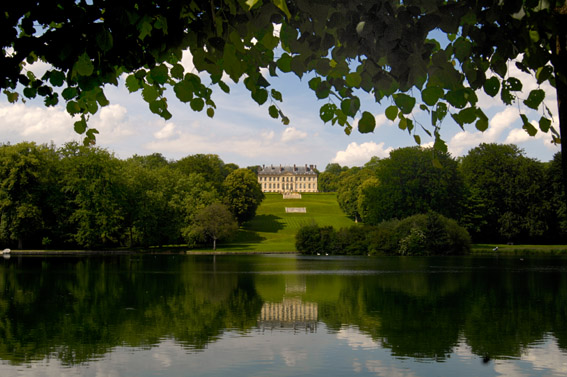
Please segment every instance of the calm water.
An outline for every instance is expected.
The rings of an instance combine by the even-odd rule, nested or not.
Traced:
[[[142,256],[58,258],[13,257],[8,260],[0,259],[0,376],[232,376],[492,376],[567,376],[567,259],[534,257],[478,258],[349,258],[278,256],[171,256]]]

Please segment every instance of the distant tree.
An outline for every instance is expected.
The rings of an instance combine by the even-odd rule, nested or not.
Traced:
[[[362,169],[357,169],[353,168],[340,174],[339,187],[337,193],[337,200],[340,207],[347,216],[353,219],[357,222],[360,220],[360,215],[358,207],[358,200],[359,188],[363,181],[367,179],[371,174],[368,170]]]
[[[204,177],[206,181],[213,183],[218,190],[229,173],[230,175],[231,168],[225,168],[225,164],[221,158],[215,154],[196,154],[187,156],[173,163],[173,166],[188,176],[193,173],[200,174]]]
[[[194,224],[191,231],[192,238],[193,237],[206,242],[212,241],[213,245],[213,250],[216,250],[217,241],[228,238],[236,233],[238,229],[238,224],[226,205],[219,203],[213,203],[203,208],[196,214]]]
[[[381,217],[377,209],[374,207],[381,202],[382,198],[380,196],[381,193],[379,189],[380,183],[378,179],[374,177],[370,177],[362,182],[358,189],[357,207],[362,221],[367,224],[375,224],[379,223]]]
[[[137,162],[145,167],[152,169],[160,168],[168,165],[169,163],[167,159],[160,153],[153,153],[153,154],[141,156],[136,154],[129,159]]]
[[[565,194],[565,190],[563,184],[563,173],[561,152],[557,152],[552,159],[546,166],[545,188],[547,193],[546,197],[550,207],[550,212],[548,215],[550,217],[550,233],[553,237],[555,243],[563,243],[567,241],[567,202]]]
[[[318,176],[318,190],[321,192],[335,192],[338,190],[340,177],[341,173],[349,170],[348,166],[342,167],[337,163],[329,163],[326,167],[324,172],[321,172]]]
[[[514,145],[490,144],[483,144],[470,150],[468,154],[462,159],[461,170],[466,184],[481,200],[481,204],[484,209],[483,219],[475,229],[469,229],[477,241],[482,240],[491,242],[502,241],[514,241],[514,242],[540,239],[549,231],[546,218],[551,210],[546,209],[548,205],[544,198],[545,172],[544,165],[538,161],[525,157],[522,150]]]
[[[67,215],[63,218],[66,223],[67,239],[82,247],[90,248],[102,246],[116,246],[127,231],[124,223],[125,185],[125,178],[121,175],[120,162],[114,155],[103,149],[92,147],[79,146],[75,143],[68,143],[58,151],[62,157],[61,163],[62,165],[61,184],[67,199]]]
[[[232,214],[234,215],[240,225],[254,217],[257,209],[264,197],[264,195],[258,182],[256,175],[247,169],[237,169],[228,175],[222,185],[224,200]]]
[[[25,240],[30,241],[29,244],[37,243],[37,237],[43,233],[45,226],[44,217],[50,203],[46,195],[57,174],[51,175],[50,167],[53,167],[54,162],[51,158],[54,153],[53,147],[26,142],[13,145],[0,145],[0,238],[8,245],[14,242],[19,249],[23,248]]]
[[[372,213],[367,213],[367,217],[374,224],[393,218],[403,218],[432,210],[442,214],[447,217],[459,219],[461,207],[464,196],[463,180],[458,169],[457,162],[447,153],[434,151],[430,148],[409,147],[395,150],[391,152],[389,158],[382,159],[377,163],[375,174],[380,183],[367,190],[367,195],[371,195],[374,199],[372,203]]]

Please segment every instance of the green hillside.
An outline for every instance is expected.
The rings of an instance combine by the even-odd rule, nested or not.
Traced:
[[[302,225],[314,222],[322,226],[330,225],[339,228],[352,225],[353,221],[346,217],[338,205],[335,193],[303,193],[301,199],[283,199],[282,194],[266,193],[266,197],[258,209],[254,219],[244,224],[237,236],[230,244],[220,244],[218,248],[221,251],[295,251],[295,234]],[[285,207],[306,207],[306,213],[286,213]]]

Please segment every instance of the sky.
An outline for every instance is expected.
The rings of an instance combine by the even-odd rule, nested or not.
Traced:
[[[90,119],[89,126],[98,129],[97,146],[107,149],[123,160],[135,154],[140,155],[160,153],[168,159],[175,160],[194,154],[217,154],[226,163],[234,163],[240,166],[264,165],[316,165],[321,172],[328,163],[337,163],[343,166],[361,166],[375,156],[386,158],[392,149],[417,145],[413,137],[385,117],[384,110],[393,103],[389,98],[376,104],[370,94],[360,92],[361,108],[375,114],[377,126],[373,133],[361,135],[356,128],[356,119],[352,135],[346,135],[342,127],[323,122],[319,117],[319,109],[328,100],[318,100],[308,86],[308,78],[300,79],[292,73],[282,74],[276,78],[268,78],[274,88],[283,93],[284,101],[278,104],[290,121],[288,127],[268,115],[269,102],[261,106],[257,105],[241,83],[230,83],[231,91],[229,95],[214,87],[213,99],[217,106],[214,118],[210,118],[203,112],[198,113],[176,99],[172,90],[168,92],[168,105],[173,117],[166,121],[151,112],[139,93],[129,93],[122,78],[118,86],[107,86],[104,90],[110,104]],[[532,138],[521,128],[520,112],[526,112],[530,119],[539,120],[540,114],[523,106],[504,106],[498,96],[493,98],[479,92],[479,105],[489,117],[489,129],[482,133],[469,124],[462,130],[448,115],[442,124],[441,133],[453,157],[462,156],[481,143],[513,143],[522,148],[527,156],[544,162],[551,160],[560,147],[551,144],[551,136],[540,132]],[[55,107],[45,108],[41,99],[11,104],[2,95],[0,99],[0,142],[14,144],[24,141],[40,143],[55,143],[58,147],[72,140],[81,141],[82,137],[73,131],[74,119],[66,113],[64,102]],[[519,96],[526,99],[530,90],[538,87],[534,79],[520,72],[510,62],[509,71],[524,82],[524,93]],[[556,92],[549,86],[541,86],[546,92],[546,104],[555,116],[553,125],[558,129]],[[429,117],[417,108],[411,116],[425,127],[431,127]],[[41,76],[48,66],[43,63],[36,63],[28,69]],[[184,54],[183,64],[188,71],[193,70],[190,54]],[[422,145],[427,146],[433,141],[421,130]],[[415,89],[411,94],[420,100],[419,92]]]

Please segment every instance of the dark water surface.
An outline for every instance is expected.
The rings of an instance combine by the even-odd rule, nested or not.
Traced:
[[[105,257],[16,257],[0,260],[0,376],[347,376],[567,376],[567,259],[535,257],[383,258],[352,258],[280,256],[215,256],[148,255]]]

